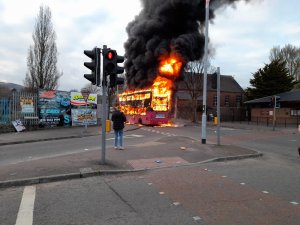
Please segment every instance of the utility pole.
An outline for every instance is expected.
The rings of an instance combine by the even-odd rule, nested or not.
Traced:
[[[220,120],[221,122],[220,115],[220,67],[217,67],[217,145],[220,145]]]
[[[205,41],[204,60],[204,70],[203,89],[203,100],[202,119],[202,144],[206,144],[206,128],[207,114],[206,116],[207,109],[206,105],[207,95],[207,72],[208,62],[207,64],[208,58],[208,28],[209,10],[209,0],[206,0],[206,4],[205,22]]]

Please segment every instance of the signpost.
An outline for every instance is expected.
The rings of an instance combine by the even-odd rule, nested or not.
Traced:
[[[84,88],[81,90],[81,93],[84,99],[85,103],[85,132],[87,132],[87,104],[88,98],[90,94],[90,91],[88,89]]]

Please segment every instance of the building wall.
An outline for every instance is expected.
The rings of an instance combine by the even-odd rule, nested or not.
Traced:
[[[244,90],[240,86],[234,79],[233,76],[225,75],[220,75],[220,100],[221,116],[221,120],[225,121],[243,120],[246,114],[242,104],[244,100]],[[193,110],[191,98],[186,83],[182,82],[177,84],[177,103],[178,107],[176,112],[177,118],[192,119],[193,117]],[[207,115],[207,119],[210,120],[217,114],[217,76],[214,74],[209,74],[207,77],[207,97],[206,101]],[[201,91],[198,102],[197,107],[197,118],[201,120],[202,114],[203,103],[202,96],[202,91],[196,88],[196,92]],[[191,76],[195,76],[195,74],[186,73],[185,77]],[[238,98],[239,102],[236,102]]]
[[[241,105],[242,105],[243,98],[242,93],[222,92],[220,95],[220,103],[221,121],[237,121],[244,120],[246,115],[245,110]],[[187,99],[177,99],[177,118],[179,118],[191,120],[193,117],[193,109],[191,100]],[[207,94],[207,121],[213,120],[213,117],[217,115],[217,107],[214,100],[215,96],[217,96],[217,91],[209,91]],[[197,120],[200,121],[202,114],[202,109],[203,101],[198,99],[197,110]],[[238,105],[235,98],[240,95],[241,102]],[[225,105],[226,101],[225,100],[226,96],[229,96],[229,104]]]
[[[242,93],[230,92],[221,92],[220,95],[220,107],[241,107],[244,97]],[[217,95],[217,92],[215,91],[209,91],[207,95],[207,105],[210,106],[214,106],[214,99]],[[226,98],[230,99],[229,100],[229,105],[226,105]],[[237,96],[240,96],[238,97],[240,100],[240,104],[237,104]]]
[[[264,121],[270,123],[274,122],[273,121],[273,108],[252,108],[251,111],[251,121],[255,122],[255,121],[259,122],[263,122]],[[296,124],[300,123],[300,119],[299,116],[297,116],[291,115],[291,108],[277,108],[275,112],[276,121],[277,123]]]

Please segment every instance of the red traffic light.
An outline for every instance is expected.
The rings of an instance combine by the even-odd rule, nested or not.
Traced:
[[[106,57],[108,60],[112,60],[114,58],[115,54],[115,52],[113,51],[108,51],[106,55]]]

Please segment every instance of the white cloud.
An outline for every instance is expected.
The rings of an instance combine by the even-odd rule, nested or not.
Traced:
[[[26,61],[29,46],[33,44],[32,36],[35,21],[41,5],[49,6],[51,10],[54,29],[57,35],[58,59],[58,67],[64,74],[60,79],[59,89],[64,90],[76,89],[80,90],[88,81],[83,78],[83,74],[89,72],[82,64],[90,59],[83,54],[84,49],[91,49],[95,46],[101,47],[105,44],[117,50],[119,54],[124,54],[123,44],[127,40],[126,27],[140,11],[141,5],[139,0],[56,0],[0,0],[0,80],[22,84],[27,70]],[[300,46],[300,17],[298,11],[300,4],[299,0],[289,0],[288,4],[281,0],[253,0],[248,3],[239,0],[235,8],[231,7],[216,11],[216,17],[209,28],[210,41],[216,51],[214,66],[219,66],[223,74],[233,75],[243,88],[248,86],[253,73],[267,63],[270,49],[276,45],[284,45],[289,43]]]
[[[0,79],[15,83],[22,84],[27,70],[26,59],[29,46],[33,44],[32,37],[35,22],[41,5],[49,6],[52,13],[52,17],[53,27],[57,35],[56,43],[59,51],[58,60],[58,64],[59,70],[62,70],[64,75],[60,79],[60,84],[59,89],[66,90],[75,89],[80,89],[88,81],[83,78],[83,74],[89,72],[82,64],[89,59],[82,53],[86,49],[90,49],[96,46],[101,47],[105,44],[117,50],[120,54],[124,54],[123,44],[127,38],[125,28],[128,23],[139,13],[140,8],[140,4],[139,0],[135,0],[130,2],[119,0],[113,2],[108,0],[29,0],[25,1],[15,0],[1,0],[0,5],[0,29],[1,33],[0,42]]]
[[[210,39],[212,44],[216,49],[216,53],[214,61],[216,67],[218,65],[223,73],[233,75],[243,88],[249,86],[249,81],[253,78],[252,74],[269,62],[269,53],[271,48],[276,45],[284,46],[289,43],[299,46],[300,17],[297,12],[296,8],[299,8],[300,4],[297,0],[292,0],[287,3],[279,0],[264,0],[262,1],[251,1],[248,3],[241,1],[236,4],[236,8],[227,8],[216,12],[216,17],[213,24],[210,25]]]

